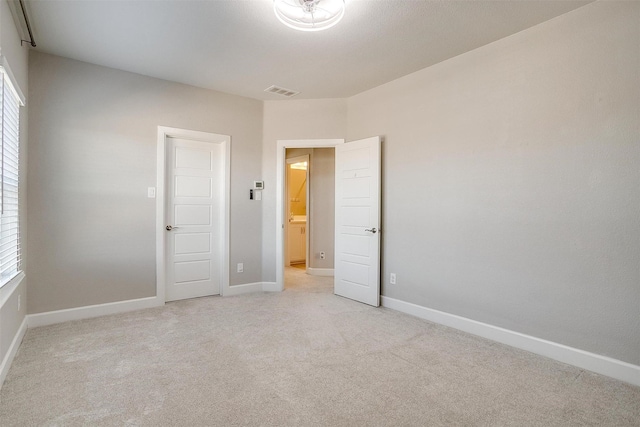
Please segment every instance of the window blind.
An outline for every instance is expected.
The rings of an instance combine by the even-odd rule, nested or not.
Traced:
[[[4,68],[0,67],[0,113],[2,125],[1,129],[0,162],[0,286],[4,285],[19,273],[20,269],[19,209],[19,115],[21,102]]]

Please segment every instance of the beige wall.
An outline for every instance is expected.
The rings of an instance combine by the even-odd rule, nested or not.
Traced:
[[[312,222],[310,230],[311,249],[310,254],[310,267],[317,268],[334,269],[335,203],[335,148],[314,148],[310,173],[311,177],[311,212]],[[320,251],[325,252],[325,259],[320,259]]]
[[[31,103],[29,162],[29,226],[31,231],[28,246],[32,259],[30,274],[29,312],[34,313],[146,297],[155,295],[155,200],[147,198],[147,187],[155,187],[157,129],[158,125],[231,135],[231,178],[230,285],[259,282],[261,278],[261,211],[259,202],[248,200],[253,179],[259,181],[261,164],[262,102],[147,77],[40,53],[32,53],[30,68]],[[236,273],[235,264],[244,262],[244,273]]]
[[[264,102],[263,157],[262,169],[265,182],[265,189],[263,193],[263,220],[262,224],[263,242],[263,280],[269,282],[275,281],[275,260],[276,202],[276,145],[278,140],[305,139],[342,139],[346,136],[347,104],[346,99],[321,99],[317,100],[302,100],[268,101]]]
[[[20,115],[20,222],[21,254],[22,258],[21,265],[23,271],[27,272],[27,276],[12,292],[9,285],[0,290],[0,364],[3,361],[26,315],[27,306],[26,302],[27,290],[27,281],[29,277],[27,264],[28,260],[26,244],[27,229],[26,216],[27,208],[26,199],[27,141],[28,115],[29,99],[26,106],[21,108]],[[0,0],[0,52],[8,63],[21,91],[26,97],[29,89],[27,72],[29,47],[21,47],[19,34],[15,25],[7,2]],[[18,300],[19,296],[21,300],[20,310],[18,308]]]
[[[383,135],[383,295],[640,365],[640,268],[640,24],[640,2],[596,2],[520,33],[350,98],[348,102],[348,139]],[[389,285],[389,273],[397,273],[397,285]]]

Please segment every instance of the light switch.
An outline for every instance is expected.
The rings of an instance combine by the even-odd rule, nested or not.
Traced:
[[[262,200],[262,191],[256,191],[254,192],[255,194],[255,200]]]
[[[155,198],[156,196],[156,188],[154,187],[148,187],[148,198]]]

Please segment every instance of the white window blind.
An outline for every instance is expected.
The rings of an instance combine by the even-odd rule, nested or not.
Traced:
[[[19,189],[19,117],[21,101],[4,67],[0,67],[0,115],[1,119],[0,172],[0,286],[4,285],[19,273],[20,269],[19,209],[18,197]]]

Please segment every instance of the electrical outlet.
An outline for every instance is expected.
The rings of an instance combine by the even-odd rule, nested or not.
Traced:
[[[320,259],[325,259],[326,257],[326,255],[324,251],[322,251],[319,253]]]
[[[18,311],[20,311],[21,307],[21,294],[18,294],[17,303],[18,307]]]
[[[237,266],[237,272],[239,273],[243,273],[243,263],[238,263]]]
[[[395,285],[396,283],[396,274],[394,273],[390,273],[390,284],[391,284]]]

